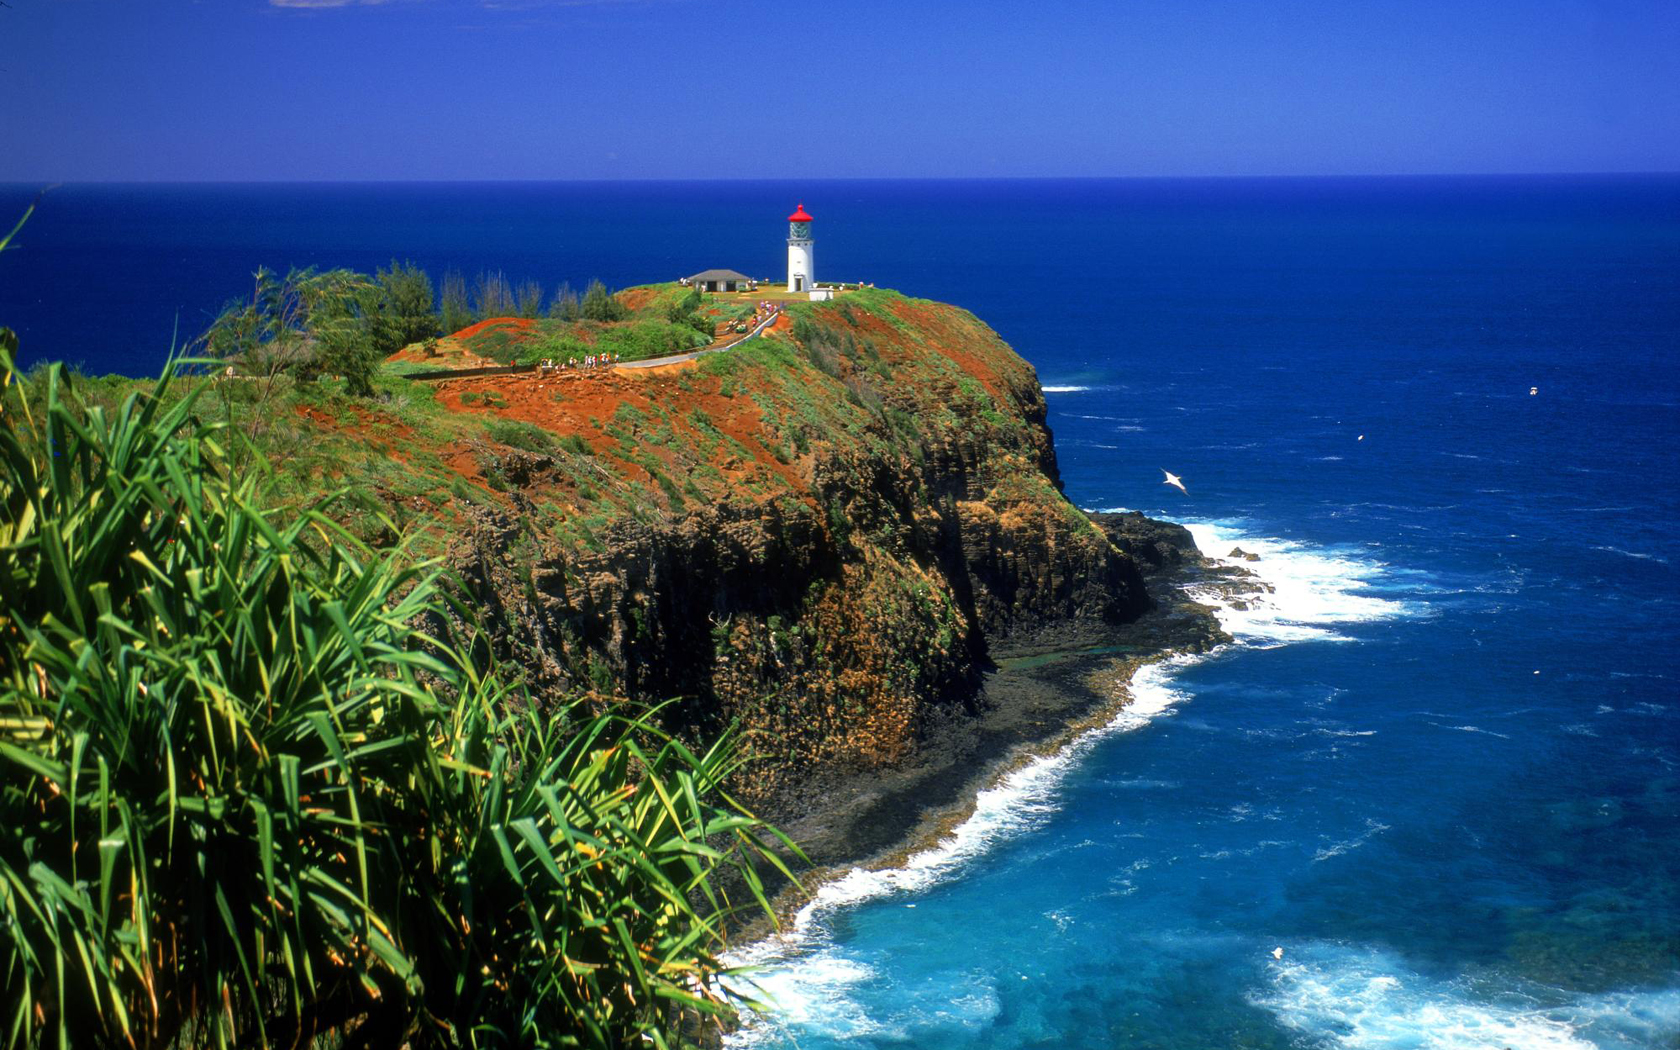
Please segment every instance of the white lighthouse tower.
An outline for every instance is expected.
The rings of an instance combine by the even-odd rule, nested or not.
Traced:
[[[807,292],[815,288],[814,273],[814,243],[811,233],[812,216],[805,212],[802,202],[789,217],[788,258],[788,279],[787,290],[791,292]]]

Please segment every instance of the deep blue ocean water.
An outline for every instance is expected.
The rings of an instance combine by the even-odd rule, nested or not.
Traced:
[[[1680,388],[1680,177],[1355,180],[59,188],[0,264],[0,321],[20,330],[26,358],[68,357],[92,371],[156,369],[176,321],[195,332],[258,264],[374,267],[395,255],[440,270],[500,267],[514,280],[646,282],[719,265],[772,276],[783,266],[782,219],[801,200],[816,217],[818,277],[868,280],[972,308],[1038,367],[1070,497],[1087,508],[1131,507],[1190,522],[1208,554],[1243,545],[1273,592],[1251,608],[1221,611],[1238,642],[1210,656],[1146,670],[1122,719],[989,791],[952,841],[894,872],[860,873],[826,889],[789,937],[754,953],[783,1012],[739,1038],[784,1047],[1676,1047],[1680,1038]],[[0,211],[17,211],[29,193],[0,189]],[[1184,477],[1189,496],[1160,485],[1162,467]]]

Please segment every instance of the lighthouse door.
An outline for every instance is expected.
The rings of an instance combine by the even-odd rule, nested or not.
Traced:
[[[796,275],[794,281],[795,286],[794,289],[797,293],[805,290],[804,285],[805,279],[803,275]]]

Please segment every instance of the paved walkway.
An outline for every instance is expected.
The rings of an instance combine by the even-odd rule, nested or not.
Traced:
[[[736,341],[717,347],[712,347],[679,354],[628,362],[616,363],[613,367],[617,369],[637,369],[661,366],[694,360],[704,355],[722,352],[732,349],[760,335],[782,315],[782,310],[774,310],[751,331]]]
[[[678,354],[613,364],[612,369],[645,369],[690,361],[705,355],[727,351],[759,336],[781,316],[783,311],[777,310],[772,312],[751,331],[731,343]],[[539,373],[542,369],[537,365],[516,365],[512,366],[492,366],[463,369],[447,369],[410,373],[405,378],[430,381],[437,380],[443,381],[492,375],[504,375]],[[556,371],[574,375],[588,375],[605,367],[586,368],[581,365],[574,369],[557,369]]]

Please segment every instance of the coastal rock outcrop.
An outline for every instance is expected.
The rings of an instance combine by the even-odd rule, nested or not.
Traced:
[[[448,407],[489,412],[557,439],[539,455],[513,448],[466,449],[496,497],[478,504],[448,555],[505,652],[525,665],[539,686],[663,701],[670,724],[699,738],[738,724],[758,757],[748,790],[771,794],[810,770],[890,767],[915,752],[925,734],[976,702],[981,676],[999,645],[1042,641],[1071,626],[1095,629],[1134,620],[1151,606],[1139,565],[1183,559],[1182,537],[1144,518],[1102,528],[1063,498],[1042,394],[1032,368],[967,311],[872,290],[793,308],[766,337],[683,366],[547,381],[485,377],[446,382],[438,397]]]

